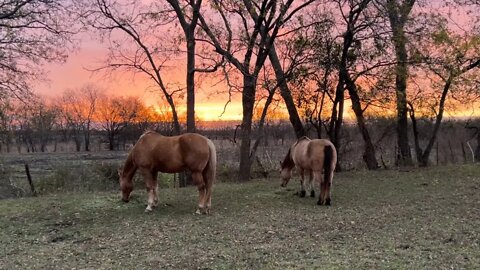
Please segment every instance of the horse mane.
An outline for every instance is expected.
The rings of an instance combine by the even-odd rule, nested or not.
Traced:
[[[291,157],[291,148],[290,148],[282,163],[281,162],[281,167],[282,169],[287,167],[288,168],[293,168],[295,165],[293,159]]]
[[[306,136],[303,136],[299,138],[298,137],[297,141],[292,145],[295,146],[300,142],[304,140],[306,140],[310,141],[311,139]]]
[[[140,138],[144,136],[145,135],[153,133],[156,134],[160,134],[152,130],[146,130],[140,137]]]
[[[300,137],[297,141],[297,143],[303,140],[312,140],[310,138],[306,136],[304,136]]]
[[[122,175],[129,178],[133,177],[133,175],[135,172],[137,168],[137,167],[133,159],[133,149],[131,149],[124,164],[120,169]]]

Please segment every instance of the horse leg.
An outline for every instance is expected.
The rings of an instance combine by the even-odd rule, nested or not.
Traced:
[[[315,196],[315,182],[313,180],[313,175],[312,170],[309,170],[309,179],[310,193],[310,197],[314,198]]]
[[[325,202],[326,205],[331,205],[331,187],[333,179],[333,170],[332,172],[331,170],[329,179],[325,179],[325,186],[326,190],[325,193],[326,197]]]
[[[301,178],[300,180],[301,186],[301,190],[299,196],[301,197],[305,197],[306,193],[305,187],[304,174],[304,170],[302,169],[300,169],[300,174]]]
[[[196,212],[197,213],[206,214],[205,210],[206,186],[201,172],[192,172],[192,178],[194,182],[197,186],[199,194],[199,201],[198,208]]]
[[[158,181],[157,183],[158,172],[156,171],[152,173],[153,184],[154,188],[153,192],[154,194],[153,202],[153,206],[156,207],[158,206]]]
[[[325,190],[324,181],[323,182],[321,171],[314,171],[313,174],[314,180],[318,185],[320,188],[320,194],[319,199],[317,203],[319,205],[323,205],[324,203]]]
[[[213,186],[213,179],[207,175],[209,174],[204,172],[202,175],[203,175],[203,180],[205,181],[206,189],[205,194],[205,198],[204,200],[206,205],[205,206],[205,210],[206,214],[208,214],[210,213],[211,203],[211,198]]]
[[[151,212],[154,205],[155,197],[156,179],[154,180],[152,172],[148,170],[144,169],[141,172],[146,184],[147,195],[148,197],[147,202],[147,206],[145,210],[145,212]]]

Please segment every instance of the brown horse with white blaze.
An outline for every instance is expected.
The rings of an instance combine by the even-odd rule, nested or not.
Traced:
[[[317,205],[331,205],[331,193],[330,191],[333,179],[334,172],[337,161],[337,153],[335,147],[329,140],[323,139],[314,139],[312,140],[307,137],[302,137],[295,142],[290,148],[284,160],[281,164],[281,176],[283,181],[281,185],[283,188],[287,185],[291,177],[292,169],[296,167],[299,171],[301,177],[300,181],[301,185],[300,197],[305,197],[306,191],[304,177],[306,172],[309,176],[310,196],[315,197],[314,187],[312,184],[312,179],[313,177],[313,182],[320,186],[320,195]],[[322,169],[324,175],[322,179]]]
[[[193,133],[188,133],[177,136],[164,136],[158,133],[151,131],[146,131],[139,139],[129,153],[123,169],[119,170],[119,180],[122,193],[122,200],[128,203],[133,187],[132,179],[136,171],[139,170],[145,180],[148,197],[146,212],[150,212],[158,203],[157,186],[157,178],[158,172],[167,173],[176,173],[186,170],[190,171],[194,182],[197,186],[199,193],[199,201],[197,213],[201,213],[208,214],[211,207],[211,199],[213,184],[216,177],[216,151],[213,142],[207,138],[201,135]]]

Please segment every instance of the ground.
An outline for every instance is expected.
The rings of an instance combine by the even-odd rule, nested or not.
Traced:
[[[480,165],[463,165],[429,168],[402,172],[394,170],[373,172],[357,171],[338,173],[334,178],[332,206],[316,206],[316,199],[295,196],[299,184],[292,180],[287,188],[281,188],[279,178],[264,180],[257,179],[247,183],[218,183],[214,190],[212,215],[194,215],[197,196],[195,188],[163,189],[160,194],[161,205],[151,213],[144,213],[146,197],[142,190],[135,190],[130,204],[121,203],[118,192],[54,194],[37,197],[1,200],[0,206],[0,269],[9,269],[245,269],[413,269],[480,268]]]

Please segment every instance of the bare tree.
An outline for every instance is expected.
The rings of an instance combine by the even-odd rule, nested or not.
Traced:
[[[82,145],[81,132],[84,120],[82,112],[83,108],[80,101],[79,93],[75,91],[71,90],[66,90],[58,100],[57,105],[60,109],[61,123],[65,123],[65,128],[68,133],[68,137],[73,136],[73,140],[76,147],[76,151],[80,151]]]
[[[106,134],[109,145],[109,150],[116,150],[117,135],[126,127],[130,124],[136,121],[139,113],[142,109],[143,105],[139,99],[135,97],[110,97],[102,96],[99,100],[97,112],[97,117],[102,127]]]
[[[416,1],[414,0],[386,0],[386,4],[385,8],[389,19],[392,32],[392,43],[394,44],[396,60],[397,60],[396,71],[396,89],[397,121],[397,141],[399,152],[399,166],[411,166],[413,163],[409,144],[408,133],[407,91],[408,69],[408,61],[407,42],[408,38],[405,32],[406,25],[409,19],[413,7]]]
[[[100,92],[99,88],[92,84],[88,84],[78,89],[65,91],[59,101],[58,107],[61,109],[61,114],[65,121],[69,130],[73,133],[74,139],[76,146],[76,150],[79,151],[81,150],[82,139],[84,144],[84,151],[90,151],[90,141],[93,117],[95,113]]]
[[[165,28],[171,19],[162,17],[146,11],[142,9],[141,1],[135,0],[125,4],[118,1],[102,0],[95,0],[93,4],[85,17],[86,22],[94,28],[98,30],[109,39],[109,49],[110,53],[104,67],[96,69],[96,71],[105,70],[115,71],[120,70],[146,75],[158,88],[168,103],[172,112],[174,128],[176,134],[181,133],[181,128],[175,103],[175,95],[184,91],[181,89],[170,90],[162,76],[166,63],[171,60],[171,56],[177,53],[178,44],[173,40],[166,37]],[[123,37],[118,37],[118,33],[122,33]]]
[[[416,57],[421,59],[421,63],[417,67],[421,73],[426,74],[428,78],[432,81],[433,95],[428,95],[428,99],[425,103],[433,102],[431,106],[435,120],[425,148],[420,147],[419,132],[417,126],[417,119],[413,102],[409,102],[409,112],[412,123],[417,161],[420,166],[428,166],[429,162],[429,157],[435,143],[442,122],[447,100],[447,96],[451,93],[462,99],[462,103],[466,104],[472,101],[478,100],[480,83],[480,42],[477,35],[470,31],[466,30],[462,33],[460,30],[454,31],[448,29],[443,20],[439,20],[440,21],[438,25],[432,33],[422,35],[421,43],[413,50]],[[434,15],[437,18],[441,17],[440,13]],[[433,18],[430,20],[437,20]]]
[[[68,12],[69,8],[65,1],[55,0],[7,0],[0,3],[0,98],[7,96],[22,98],[31,96],[32,82],[38,80],[44,80],[44,75],[42,71],[42,64],[50,62],[61,62],[65,60],[72,44],[70,39],[73,32],[72,16]]]
[[[313,99],[320,107],[317,111],[316,105],[311,112],[316,112],[316,118],[320,119],[320,114],[323,110],[323,105],[330,88],[334,88],[334,99],[332,94],[328,95],[333,102],[330,120],[327,130],[330,138],[337,148],[341,148],[341,132],[343,120],[345,97],[345,88],[349,95],[359,130],[364,142],[364,152],[363,157],[368,169],[378,169],[376,158],[375,149],[368,129],[364,113],[369,105],[365,89],[358,86],[358,81],[362,80],[362,85],[366,85],[366,77],[376,69],[389,64],[380,56],[384,51],[384,47],[376,45],[374,41],[379,39],[378,33],[379,16],[371,0],[345,1],[332,1],[340,15],[335,16],[337,21],[335,25],[342,32],[338,34],[332,27],[324,29],[315,27],[313,36],[321,36],[315,42],[311,42],[309,46],[317,50],[313,52],[312,61],[323,68],[321,72],[311,69],[316,76],[315,80],[318,87],[323,88],[321,92],[319,89]],[[333,73],[338,77],[333,81],[329,80]],[[336,81],[336,87],[331,83]],[[315,124],[319,126],[320,122]]]
[[[258,2],[246,0],[241,2],[231,1],[223,1],[213,0],[213,11],[221,16],[222,27],[214,28],[214,22],[208,22],[201,13],[199,19],[202,28],[205,32],[216,52],[224,56],[228,62],[236,68],[242,75],[243,84],[242,91],[242,129],[240,153],[239,180],[245,181],[250,179],[251,166],[253,159],[251,148],[252,122],[258,76],[272,47],[280,29],[287,22],[300,10],[312,1],[307,1],[296,7],[292,7],[293,0],[283,1],[263,0]],[[241,27],[239,35],[234,37],[233,27],[233,20]],[[226,29],[222,33],[221,29]]]
[[[55,139],[54,131],[56,126],[59,111],[57,107],[47,103],[43,98],[37,97],[33,102],[26,104],[24,103],[18,107],[19,112],[23,111],[23,118],[23,127],[19,128],[24,131],[23,133],[23,138],[30,152],[35,152],[38,150],[37,146],[39,146],[41,152],[46,152],[48,144]]]
[[[14,113],[14,109],[15,109],[14,105],[10,99],[0,100],[0,153],[2,149],[2,144],[4,144],[7,152],[11,151],[10,147],[12,142],[15,128],[14,123],[15,118]]]
[[[187,74],[186,78],[187,94],[187,132],[195,132],[195,109],[194,111],[195,103],[195,31],[199,15],[202,0],[196,0],[189,1],[190,5],[186,5],[191,7],[191,12],[182,8],[178,0],[166,0],[171,5],[175,12],[182,28],[186,39],[187,53]]]
[[[327,108],[329,103],[333,103],[335,89],[334,85],[338,78],[338,66],[340,54],[340,47],[337,43],[337,36],[335,26],[335,21],[328,17],[333,17],[330,12],[324,13],[324,9],[317,9],[316,12],[310,14],[311,18],[307,18],[312,22],[307,22],[305,18],[302,18],[304,24],[309,25],[309,27],[296,29],[291,38],[280,41],[284,51],[280,53],[287,62],[291,62],[288,81],[294,97],[295,103],[298,107],[301,115],[306,121],[306,130],[314,128],[318,138],[322,138],[322,130],[325,129],[325,122],[327,122]]]
[[[186,78],[187,96],[187,132],[195,132],[195,72],[215,72],[222,63],[223,59],[219,62],[215,63],[210,67],[202,68],[196,67],[196,29],[200,13],[200,9],[202,5],[202,0],[185,0],[184,2],[189,3],[182,6],[180,0],[166,0],[172,7],[183,30],[187,49],[187,74]]]

